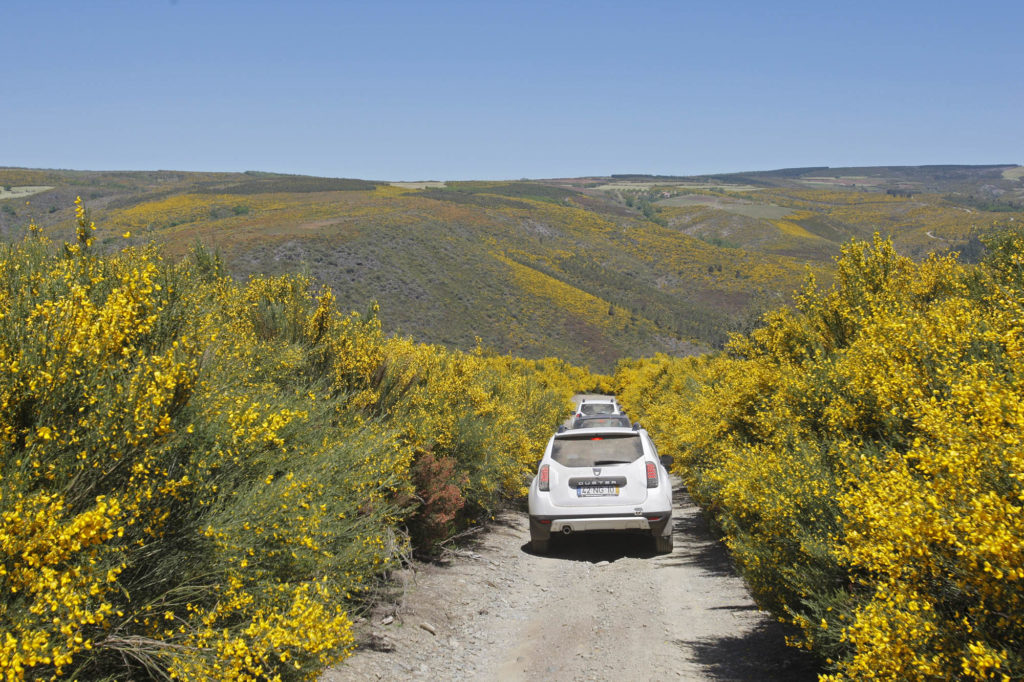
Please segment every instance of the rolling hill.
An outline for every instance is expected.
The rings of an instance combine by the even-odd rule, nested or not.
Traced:
[[[98,228],[97,247],[109,250],[156,241],[170,258],[182,255],[198,242],[218,249],[235,277],[302,271],[333,289],[342,307],[359,310],[378,300],[386,330],[465,349],[478,344],[527,357],[553,356],[608,371],[618,358],[664,352],[684,354],[722,345],[731,330],[751,327],[761,310],[788,301],[809,268],[826,282],[841,243],[877,231],[893,236],[898,249],[919,258],[932,251],[974,249],[977,235],[997,220],[1024,220],[1024,183],[1020,167],[1005,165],[835,169],[811,168],[687,178],[637,175],[507,182],[401,183],[260,173],[114,172],[0,169],[0,230],[6,240],[19,239],[32,219],[56,240],[72,235],[72,201],[80,194]]]

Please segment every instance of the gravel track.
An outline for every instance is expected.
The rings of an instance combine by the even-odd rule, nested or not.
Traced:
[[[781,680],[797,682],[816,679],[816,663],[806,654],[783,644],[787,629],[757,609],[722,546],[710,534],[698,507],[677,487],[674,514],[675,550],[671,555],[655,555],[648,538],[588,535],[564,537],[547,557],[530,554],[527,516],[521,512],[504,512],[471,549],[459,551],[448,565],[420,564],[397,575],[407,586],[400,604],[384,605],[359,625],[361,647],[341,665],[325,673],[320,682],[359,680],[527,680],[547,678],[566,680]]]

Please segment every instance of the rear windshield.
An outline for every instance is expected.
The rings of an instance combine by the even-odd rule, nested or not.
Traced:
[[[610,416],[590,416],[578,418],[573,422],[573,428],[613,427],[631,427],[628,417],[608,415]]]
[[[614,414],[616,411],[614,405],[607,403],[586,403],[580,406],[580,413],[585,415],[602,414]]]
[[[569,467],[584,467],[618,463],[628,463],[634,461],[642,456],[642,447],[638,433],[597,436],[556,438],[552,447],[552,459],[562,465]]]

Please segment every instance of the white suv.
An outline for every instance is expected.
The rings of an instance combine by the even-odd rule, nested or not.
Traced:
[[[666,468],[673,461],[670,456],[659,457],[655,447],[647,432],[637,426],[632,428],[619,427],[585,428],[558,432],[550,439],[529,491],[528,501],[532,551],[546,554],[553,536],[588,531],[617,531],[646,534],[652,537],[657,553],[672,552],[672,491]]]
[[[597,399],[582,399],[576,407],[573,417],[589,416],[601,414],[616,415],[623,414],[620,406],[614,398],[601,398]]]

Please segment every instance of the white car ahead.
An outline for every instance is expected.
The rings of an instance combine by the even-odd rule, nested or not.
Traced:
[[[606,427],[564,430],[551,437],[530,488],[528,499],[532,551],[546,554],[553,536],[590,531],[616,531],[645,534],[652,537],[657,553],[672,552],[672,492],[666,468],[673,461],[669,455],[660,457],[646,430],[640,428]]]
[[[582,399],[577,405],[573,415],[575,417],[587,416],[600,414],[609,415],[619,415],[623,413],[617,401],[613,398]]]

